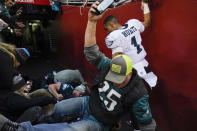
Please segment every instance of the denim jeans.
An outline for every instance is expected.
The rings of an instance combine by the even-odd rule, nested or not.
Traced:
[[[57,72],[57,73],[54,77],[54,79],[60,82],[65,83],[70,83],[75,84],[73,83],[80,84],[84,82],[84,80],[79,70],[72,70],[66,69],[68,70],[63,70],[59,72]]]
[[[84,97],[73,98],[65,100],[64,100],[56,104],[54,108],[54,114],[67,115],[82,115],[83,117],[83,119],[79,121],[71,123],[65,123],[47,124],[41,124],[33,126],[32,126],[30,122],[26,122],[19,124],[21,125],[17,131],[101,131],[103,130],[103,126],[95,119],[89,116],[89,97],[87,96]]]

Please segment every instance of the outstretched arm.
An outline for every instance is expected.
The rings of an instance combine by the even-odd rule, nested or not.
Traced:
[[[60,88],[61,84],[62,83],[57,83],[59,84],[50,84],[48,87],[49,91],[53,94],[53,96],[57,98],[57,100],[62,100],[63,98],[62,94],[59,94],[58,92]]]
[[[99,3],[98,1],[93,4],[92,5],[88,13],[88,21],[85,33],[85,45],[83,46],[88,47],[90,47],[96,44],[96,25],[98,20],[102,18],[103,14],[99,15],[97,15],[95,14],[96,10],[93,8],[97,8],[97,6]]]
[[[151,21],[151,17],[149,8],[148,4],[148,0],[143,0],[142,3],[142,7],[144,14],[144,21],[141,23],[144,25],[145,29],[150,26]]]
[[[85,37],[84,52],[85,55],[87,60],[92,64],[96,66],[99,70],[103,68],[110,63],[110,60],[106,57],[105,56],[102,52],[100,52],[99,48],[96,43],[96,26],[97,22],[101,17],[102,19],[103,14],[99,15],[97,15],[95,14],[96,10],[93,8],[97,8],[97,6],[99,3],[100,2],[95,2],[91,7],[88,14],[88,21],[85,33]]]
[[[154,119],[153,120],[152,115],[148,100],[150,95],[146,94],[138,100],[136,102],[132,107],[132,113],[134,116],[134,117],[136,120],[141,131],[155,131],[156,127],[156,123]]]

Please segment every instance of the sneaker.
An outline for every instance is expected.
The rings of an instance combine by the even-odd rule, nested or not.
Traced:
[[[19,126],[19,124],[15,122],[13,122],[5,117],[1,114],[0,115],[0,131],[17,131],[17,130]]]

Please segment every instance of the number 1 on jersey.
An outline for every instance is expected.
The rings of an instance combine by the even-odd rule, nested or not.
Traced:
[[[134,35],[131,39],[131,45],[135,45],[133,46],[137,48],[137,54],[138,54],[142,51],[142,47],[141,49],[140,46],[137,42],[135,37]]]

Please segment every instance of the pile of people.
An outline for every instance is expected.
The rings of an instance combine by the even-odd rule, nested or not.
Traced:
[[[16,9],[15,6],[15,1],[13,0],[1,0],[0,3],[0,31],[4,31],[8,26],[11,30],[12,29],[16,36],[20,36],[22,35],[21,28],[23,28],[25,26],[22,22],[21,23],[18,19],[22,13],[23,12],[22,8]]]
[[[46,75],[41,84],[40,89],[31,91],[32,81],[24,80],[22,74],[17,71],[17,67],[26,61],[30,56],[29,52],[24,48],[17,48],[11,45],[0,43],[0,59],[2,63],[0,66],[0,105],[0,131],[52,131],[56,130],[61,131],[108,131],[121,129],[120,120],[126,113],[130,114],[130,122],[134,129],[144,131],[154,131],[158,129],[156,122],[153,118],[149,104],[149,95],[144,82],[146,82],[151,88],[156,86],[157,80],[157,76],[151,71],[148,63],[145,59],[146,53],[141,43],[142,40],[140,34],[150,25],[150,12],[147,1],[143,0],[142,5],[144,13],[144,22],[134,19],[129,20],[125,25],[121,26],[115,16],[108,16],[104,21],[104,28],[110,33],[106,38],[107,47],[111,48],[113,56],[112,59],[108,58],[100,51],[96,41],[96,26],[98,21],[102,18],[103,14],[96,15],[96,9],[100,2],[94,2],[89,10],[87,25],[85,33],[84,52],[86,58],[88,62],[97,67],[99,72],[91,84],[89,86],[85,81],[78,70],[65,70],[58,72],[53,72]]]

